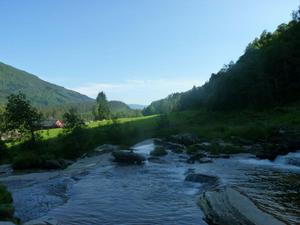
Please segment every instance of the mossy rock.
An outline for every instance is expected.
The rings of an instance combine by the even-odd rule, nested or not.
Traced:
[[[151,156],[164,156],[168,154],[168,153],[165,148],[161,146],[156,146],[158,147],[154,147],[156,148],[152,151],[150,153]]]

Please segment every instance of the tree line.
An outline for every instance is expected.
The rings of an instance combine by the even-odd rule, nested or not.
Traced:
[[[223,67],[219,72],[212,74],[208,82],[200,87],[194,87],[190,90],[186,92],[173,94],[164,99],[154,102],[142,112],[146,115],[160,113],[167,113],[175,111],[200,108],[202,107],[214,110],[251,109],[256,109],[260,110],[276,106],[288,104],[299,100],[300,93],[300,8],[292,13],[293,19],[287,24],[281,24],[273,33],[265,31],[247,46],[244,53],[235,63],[231,62]]]

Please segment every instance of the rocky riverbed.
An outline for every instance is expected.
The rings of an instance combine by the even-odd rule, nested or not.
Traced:
[[[26,225],[48,224],[88,224],[191,224],[267,224],[300,224],[300,153],[291,153],[286,156],[279,157],[273,162],[266,160],[260,160],[249,154],[223,155],[216,157],[208,155],[194,156],[186,155],[183,150],[185,143],[168,142],[163,144],[160,140],[147,140],[132,147],[131,151],[127,151],[125,155],[120,155],[112,145],[107,148],[98,148],[94,153],[79,160],[64,170],[16,174],[10,170],[9,166],[4,167],[0,180],[6,185],[13,195],[16,210],[15,215]],[[164,145],[168,154],[157,154],[152,153],[156,147]],[[131,152],[136,158],[129,164],[124,163],[124,157],[130,157]],[[121,157],[123,161],[119,162],[117,157]],[[194,141],[186,138],[182,141]],[[135,159],[144,159],[140,161]]]

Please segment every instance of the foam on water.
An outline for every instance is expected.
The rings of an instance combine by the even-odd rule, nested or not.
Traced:
[[[252,164],[254,166],[264,166],[273,168],[278,169],[285,170],[289,170],[297,172],[300,172],[300,151],[296,152],[290,153],[284,156],[279,156],[273,161],[272,161],[265,159],[263,160],[254,158],[240,159],[239,158],[239,162],[248,164]]]

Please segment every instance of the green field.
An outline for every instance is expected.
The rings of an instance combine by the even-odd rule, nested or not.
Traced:
[[[218,112],[203,110],[176,112],[166,115],[158,115],[130,118],[125,118],[114,120],[95,121],[88,123],[86,127],[69,132],[63,129],[58,129],[42,130],[37,132],[39,137],[35,146],[30,146],[27,141],[10,143],[4,162],[11,162],[18,168],[38,168],[45,160],[62,158],[71,159],[75,159],[86,153],[91,151],[101,144],[116,144],[121,146],[125,149],[142,140],[155,137],[167,137],[173,134],[183,133],[187,132],[197,134],[202,141],[213,141],[216,139],[231,140],[232,136],[243,138],[256,142],[257,140],[266,139],[273,131],[282,127],[290,129],[299,129],[300,125],[300,108],[298,104],[293,106],[282,108],[278,108],[266,111],[242,111]],[[235,149],[235,152],[239,150]]]

